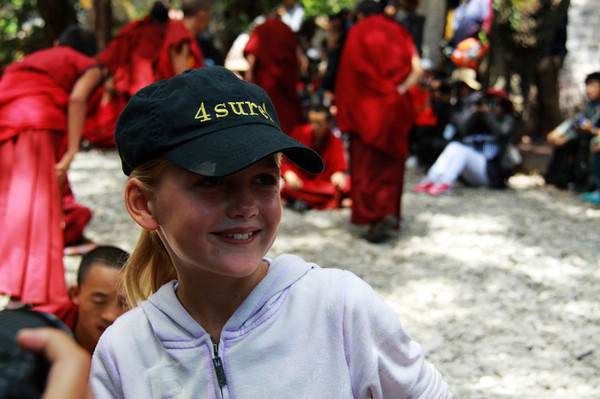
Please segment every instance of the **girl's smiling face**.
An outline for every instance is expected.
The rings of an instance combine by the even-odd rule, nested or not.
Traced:
[[[157,230],[175,265],[179,281],[184,280],[186,275],[197,277],[202,273],[207,277],[248,277],[254,272],[274,241],[281,218],[280,188],[280,170],[274,155],[263,159],[235,174],[219,178],[198,176],[171,163],[164,171],[159,186],[147,204],[158,225]]]

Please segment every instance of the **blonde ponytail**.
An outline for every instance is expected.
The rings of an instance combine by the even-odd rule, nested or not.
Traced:
[[[133,251],[125,267],[124,283],[127,296],[132,306],[137,306],[160,288],[163,284],[177,278],[176,271],[165,247],[156,232],[143,230]],[[131,173],[130,178],[136,178],[142,183],[145,190],[152,192],[157,188],[162,171],[170,162],[165,158],[159,157],[144,164],[137,168]]]

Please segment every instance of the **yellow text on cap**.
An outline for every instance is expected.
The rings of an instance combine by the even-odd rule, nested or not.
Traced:
[[[216,118],[224,118],[233,116],[230,113],[243,116],[261,116],[273,122],[272,118],[267,111],[264,102],[261,106],[253,102],[247,101],[238,101],[236,102],[219,103],[215,105],[212,110]],[[206,122],[212,120],[212,114],[206,111],[206,107],[204,102],[202,102],[194,118],[198,119],[202,122]],[[259,113],[255,112],[256,109]]]

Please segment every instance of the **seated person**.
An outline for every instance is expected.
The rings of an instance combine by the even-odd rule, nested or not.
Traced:
[[[600,205],[600,127],[594,127],[590,132],[594,135],[590,141],[591,163],[592,163],[591,170],[595,186],[595,190],[581,194],[579,198],[584,201],[590,202],[596,205]]]
[[[484,186],[498,188],[504,187],[506,178],[511,174],[503,162],[506,148],[511,139],[515,120],[512,114],[513,107],[506,93],[502,90],[489,89],[485,94],[482,101],[474,104],[474,111],[465,124],[464,131],[458,130],[456,140],[449,143],[429,170],[423,181],[412,190],[417,193],[426,192],[432,195],[446,194],[459,177],[471,186]]]
[[[78,344],[92,354],[99,338],[106,328],[112,324],[115,319],[130,309],[122,288],[122,269],[129,256],[127,252],[113,246],[99,246],[85,254],[82,258],[78,272],[77,283],[69,288],[70,301],[64,303],[44,305],[32,308],[32,310],[54,314],[70,328]]]
[[[332,116],[327,108],[323,106],[311,107],[308,113],[309,123],[297,127],[291,132],[290,136],[316,151],[323,159],[326,168],[321,174],[315,175],[310,174],[300,169],[290,162],[283,162],[281,168],[284,184],[281,192],[284,199],[295,209],[304,210],[308,208],[321,209],[332,209],[341,206],[341,201],[349,196],[350,184],[349,178],[346,174],[347,164],[343,142],[332,130]]]
[[[590,146],[594,146],[591,142],[596,130],[600,125],[600,72],[593,72],[585,78],[586,92],[589,102],[583,111],[564,121],[547,135],[547,141],[555,148],[544,176],[546,183],[554,185],[559,188],[566,188],[571,185],[578,190],[587,190],[593,187],[590,162]]]
[[[444,72],[434,70],[432,62],[426,58],[421,60],[425,72],[422,79],[419,83],[408,90],[417,114],[417,118],[409,136],[409,143],[411,156],[415,156],[419,166],[430,167],[444,149],[448,142],[442,134],[450,116],[451,104],[451,85],[446,81]]]

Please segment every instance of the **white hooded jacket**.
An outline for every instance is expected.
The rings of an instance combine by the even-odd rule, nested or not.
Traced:
[[[403,329],[395,313],[364,281],[347,271],[323,268],[292,255],[282,255],[270,262],[269,271],[225,325],[218,345],[213,344],[210,336],[184,309],[175,295],[176,282],[167,283],[140,306],[120,317],[101,337],[93,357],[91,379],[95,398],[257,398],[446,398],[452,396],[438,371],[424,360],[423,349]]]

